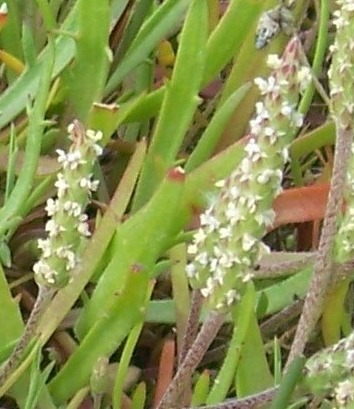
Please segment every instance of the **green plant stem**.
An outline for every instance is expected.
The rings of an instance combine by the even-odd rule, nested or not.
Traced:
[[[270,409],[282,409],[287,407],[296,386],[301,376],[302,371],[305,363],[305,357],[299,357],[294,359],[289,367],[289,369],[286,373],[279,387],[279,389],[273,402]]]
[[[312,69],[312,73],[317,77],[320,73],[322,69],[323,65],[323,61],[325,56],[327,52],[328,27],[329,15],[329,0],[321,0],[320,12],[319,21],[319,27],[317,39],[316,47],[313,60]],[[302,98],[298,108],[300,113],[306,114],[311,104],[315,90],[315,86],[312,82],[306,90]]]
[[[323,226],[313,273],[303,310],[296,332],[288,359],[286,367],[291,363],[294,358],[300,356],[304,350],[306,344],[322,312],[327,292],[332,280],[333,271],[332,250],[334,238],[336,230],[336,217],[343,204],[343,194],[346,177],[346,170],[351,148],[352,137],[351,130],[344,130],[339,128],[337,132],[333,172]]]

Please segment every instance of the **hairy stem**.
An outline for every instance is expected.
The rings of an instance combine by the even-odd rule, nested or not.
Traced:
[[[262,407],[266,404],[272,401],[278,389],[277,387],[274,387],[254,395],[250,396],[240,399],[231,399],[216,405],[208,405],[199,407],[198,409],[254,409]],[[186,409],[191,409],[189,408],[183,408]]]
[[[52,298],[55,292],[55,290],[40,286],[38,294],[36,300],[29,318],[24,329],[24,331],[19,341],[15,347],[7,361],[0,367],[0,386],[4,385],[12,373],[17,367],[21,360],[24,352],[30,343],[35,332],[36,326],[43,312]]]
[[[175,376],[168,388],[157,408],[158,409],[169,409],[178,406],[178,402],[179,398],[183,393],[188,381],[211,344],[224,321],[225,315],[214,311],[209,313],[209,314],[201,328],[195,340],[182,363],[179,367]]]
[[[331,255],[334,238],[336,231],[336,218],[338,211],[342,210],[343,200],[343,193],[345,184],[347,163],[349,158],[352,138],[351,131],[346,129],[338,128],[333,169],[333,174],[331,180],[331,184],[321,236],[313,273],[303,310],[287,362],[287,367],[294,358],[301,355],[310,336],[322,312],[324,303],[329,286],[332,280],[333,263]]]
[[[180,366],[185,358],[195,339],[197,335],[199,326],[199,318],[201,310],[202,302],[202,298],[201,294],[199,290],[193,290],[192,296],[191,307],[189,313],[186,327],[181,348],[181,351],[178,360],[178,365]]]

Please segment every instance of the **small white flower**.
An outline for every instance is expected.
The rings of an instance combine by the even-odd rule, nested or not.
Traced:
[[[255,119],[250,120],[249,124],[250,126],[250,133],[254,136],[255,136],[259,135],[262,129],[261,121],[260,121],[258,117]]]
[[[274,54],[269,54],[267,58],[267,63],[268,67],[274,70],[278,70],[281,66],[282,64],[282,60],[278,55]]]
[[[293,114],[294,110],[292,106],[286,101],[283,101],[281,107],[281,113],[285,116],[290,119]]]
[[[37,246],[42,252],[42,256],[43,258],[47,258],[51,256],[52,252],[51,245],[51,241],[47,239],[38,239]]]
[[[90,191],[96,191],[98,187],[99,183],[100,182],[96,180],[92,181],[90,175],[89,177],[85,177],[80,179],[79,183],[80,187],[86,189]]]
[[[194,243],[190,244],[189,244],[187,248],[187,252],[189,255],[193,255],[197,254],[198,250],[198,246]]]
[[[209,264],[209,269],[211,273],[215,272],[218,267],[218,259],[216,258],[211,258]]]
[[[194,264],[192,263],[190,263],[186,265],[186,273],[188,278],[193,279],[195,276],[196,272],[196,268]]]
[[[347,27],[349,24],[348,20],[341,15],[337,13],[337,11],[336,10],[333,14],[333,15],[338,17],[333,20],[333,24],[337,27],[337,30]]]
[[[66,270],[69,271],[74,269],[77,263],[76,262],[77,260],[74,252],[70,250],[69,250],[68,246],[61,246],[57,248],[55,252],[58,257],[67,261],[66,266]]]
[[[232,304],[240,299],[240,295],[238,294],[236,290],[229,290],[226,294],[226,305],[228,306],[232,305]]]
[[[64,227],[59,225],[55,220],[51,219],[52,220],[48,220],[45,226],[45,231],[47,231],[49,235],[49,237],[57,237],[60,233],[61,232],[65,231],[65,229]]]
[[[57,200],[53,200],[52,198],[49,198],[46,203],[45,211],[46,211],[48,216],[50,217],[57,213],[59,209],[58,202]]]
[[[225,271],[220,268],[218,268],[215,272],[213,277],[216,282],[221,286],[224,284]]]
[[[234,202],[229,202],[227,206],[227,208],[225,212],[225,215],[229,221],[231,225],[233,225],[237,223],[237,222],[241,220],[241,215],[240,211]]]
[[[205,240],[207,236],[205,232],[202,228],[199,228],[196,233],[195,233],[193,237],[194,239],[194,243],[196,244],[200,244],[204,243]]]
[[[232,237],[232,230],[231,226],[226,226],[228,227],[221,227],[219,230],[219,235],[221,239],[228,239]]]
[[[350,402],[354,402],[354,385],[353,380],[351,380],[347,379],[346,381],[340,382],[335,390],[335,397],[338,403],[342,405],[346,405]]]
[[[268,126],[264,128],[264,134],[268,139],[269,137],[269,142],[272,146],[273,145],[277,142],[278,138],[279,135],[275,132],[274,128]]]
[[[303,66],[298,70],[297,75],[297,79],[300,85],[300,89],[302,92],[306,90],[307,86],[308,87],[312,80],[312,77],[310,68],[305,66]]]
[[[201,226],[205,226],[208,228],[208,232],[211,232],[217,230],[219,227],[220,223],[215,216],[210,213],[211,212],[207,210],[207,211],[201,214],[200,216],[200,220]]]
[[[201,265],[201,266],[206,267],[208,264],[208,256],[207,252],[203,251],[205,252],[199,252],[195,258],[195,261]]]
[[[65,195],[69,187],[69,186],[62,173],[58,173],[57,178],[57,180],[54,185],[57,189],[57,194],[58,198],[60,198]]]
[[[103,148],[99,145],[98,144],[94,144],[93,147],[94,151],[96,155],[97,156],[101,156],[103,152]]]
[[[279,84],[274,77],[275,76],[271,76],[266,80],[259,78],[259,77],[254,80],[255,83],[258,87],[262,95],[273,92],[279,92]]]
[[[240,189],[236,186],[231,186],[231,187],[228,192],[229,192],[231,198],[233,199],[237,199],[240,195]]]
[[[208,297],[212,295],[214,291],[215,285],[214,281],[210,276],[206,281],[206,287],[201,289],[200,291],[203,297],[207,298]]]
[[[86,135],[91,141],[96,142],[100,141],[102,139],[103,135],[104,134],[100,131],[95,131],[91,129],[87,129],[89,130],[86,130]]]
[[[265,107],[263,102],[257,102],[256,105],[256,111],[259,119],[263,120],[264,119],[269,119],[269,114],[266,108]]]
[[[64,210],[68,213],[69,216],[78,217],[80,216],[82,211],[82,207],[80,203],[70,201],[66,201],[63,206]]]
[[[35,274],[41,276],[44,280],[48,282],[48,284],[55,284],[57,272],[51,269],[51,268],[47,263],[42,260],[37,261],[33,266],[33,270]]]
[[[262,213],[256,215],[255,218],[256,222],[261,226],[265,226],[267,228],[272,226],[275,218],[275,213],[273,209],[268,209],[270,210],[265,211]]]
[[[244,148],[248,155],[248,157],[252,162],[256,162],[257,161],[262,157],[261,153],[261,149],[259,145],[254,138],[251,138],[245,147],[246,148]]]
[[[84,237],[89,237],[91,236],[91,232],[90,234],[88,223],[84,222],[80,222],[77,227],[77,230],[80,235]]]
[[[257,239],[252,236],[251,235],[246,233],[246,234],[243,235],[242,242],[242,249],[246,252],[247,252],[256,244],[257,240]]]
[[[263,171],[257,176],[256,180],[258,184],[264,185],[269,183],[274,174],[274,171],[270,169],[266,169]]]

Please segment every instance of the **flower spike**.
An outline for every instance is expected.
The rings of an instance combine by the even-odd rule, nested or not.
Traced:
[[[84,129],[83,125],[75,120],[68,128],[69,137],[72,143],[67,153],[62,150],[57,150],[58,160],[63,170],[58,173],[55,185],[57,189],[57,199],[48,198],[45,210],[50,218],[45,225],[45,229],[48,234],[47,239],[38,239],[38,247],[42,253],[40,260],[33,267],[36,281],[40,285],[47,288],[62,288],[70,281],[72,272],[79,262],[78,248],[82,238],[89,237],[90,233],[87,222],[88,217],[84,212],[92,192],[97,190],[98,181],[92,180],[92,171],[97,155],[101,154],[102,148],[96,143],[102,138],[102,133]]]
[[[297,38],[293,38],[289,43],[281,60],[274,56],[269,59],[274,68],[273,74],[266,80],[259,78],[255,80],[264,99],[256,104],[256,116],[250,122],[250,136],[245,149],[246,155],[234,172],[226,179],[215,184],[220,189],[216,200],[200,217],[201,226],[195,234],[193,242],[188,246],[188,252],[192,260],[185,270],[193,288],[198,289],[207,300],[210,308],[222,312],[241,298],[246,283],[253,278],[252,267],[268,249],[260,240],[272,224],[275,216],[271,207],[273,199],[280,192],[284,166],[288,159],[288,146],[302,123],[302,116],[296,110],[300,91],[303,87],[303,82],[309,78],[309,72],[299,66],[299,48],[301,44]]]

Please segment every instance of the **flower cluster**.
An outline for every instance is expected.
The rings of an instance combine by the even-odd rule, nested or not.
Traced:
[[[354,72],[354,0],[338,0],[339,9],[334,12],[334,23],[337,30],[334,44],[330,48],[332,55],[332,63],[328,73],[330,83],[331,109],[336,125],[344,129],[353,127],[354,100],[353,102],[354,88],[353,78]]]
[[[354,400],[354,381],[353,377],[354,365],[354,332],[347,337],[341,340],[335,345],[325,349],[317,353],[310,358],[305,365],[304,376],[302,385],[306,390],[316,395],[322,396],[329,395],[334,395],[337,404],[336,408],[346,408],[349,403],[353,404]]]
[[[332,63],[328,72],[331,98],[331,112],[338,129],[346,130],[352,133],[354,128],[354,85],[353,81],[354,73],[354,0],[338,0],[339,9],[334,12],[334,23],[337,29],[335,41],[330,48],[332,55]],[[354,257],[354,249],[353,245],[354,239],[354,144],[351,145],[352,154],[348,164],[344,197],[346,204],[346,210],[336,238],[336,249],[335,253],[338,262],[346,262]]]
[[[216,184],[220,191],[214,203],[200,217],[201,226],[195,234],[193,242],[188,246],[188,253],[192,260],[187,266],[187,275],[193,288],[199,289],[212,309],[223,311],[240,298],[247,282],[253,278],[252,266],[267,248],[261,241],[266,231],[272,224],[275,216],[272,207],[272,200],[281,190],[282,170],[288,159],[288,146],[297,130],[302,124],[302,117],[296,110],[299,95],[304,79],[309,78],[309,72],[299,67],[299,40],[295,38],[289,42],[282,59],[271,55],[269,62],[274,70],[273,74],[266,80],[258,78],[255,81],[264,97],[263,101],[256,104],[256,117],[250,121],[250,136],[245,148],[245,157],[237,168],[226,180],[220,181]]]
[[[58,173],[55,185],[57,189],[57,199],[48,199],[45,210],[50,218],[47,222],[45,227],[47,238],[38,240],[38,247],[42,252],[40,260],[33,267],[36,281],[40,286],[55,288],[60,288],[66,285],[70,280],[72,271],[78,263],[78,248],[82,238],[89,237],[90,233],[87,221],[88,217],[84,212],[91,194],[98,186],[98,181],[92,180],[92,169],[97,156],[102,153],[102,148],[96,143],[102,138],[102,133],[84,129],[78,121],[74,121],[68,128],[69,137],[72,143],[67,153],[62,150],[57,150],[58,160],[63,170]]]

